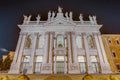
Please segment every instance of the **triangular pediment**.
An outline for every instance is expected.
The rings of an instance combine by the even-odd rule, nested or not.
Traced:
[[[45,24],[45,25],[50,26],[75,26],[75,23],[73,21],[67,20],[63,18],[56,18],[56,19],[49,21],[46,23]]]

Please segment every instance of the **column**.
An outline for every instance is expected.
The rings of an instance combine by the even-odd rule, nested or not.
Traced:
[[[30,67],[28,71],[29,74],[33,74],[34,70],[35,70],[34,67],[35,69],[34,65],[35,67],[34,62],[36,49],[37,36],[39,34],[35,33],[33,34],[32,43],[31,52],[30,63]]]
[[[102,39],[100,34],[99,33],[98,37],[100,44],[103,55],[104,61],[106,63],[108,63],[105,50],[103,44]]]
[[[57,56],[55,54],[54,59],[55,57],[54,64],[54,74],[56,74],[57,73],[56,68],[56,64]]]
[[[72,63],[71,54],[71,44],[70,37],[70,33],[67,34],[68,47],[68,60],[69,62],[67,63]]]
[[[100,34],[99,33],[98,37],[101,49],[104,61],[104,66],[103,64],[104,68],[104,72],[101,73],[111,73],[111,72],[110,66],[107,59],[105,50],[103,44],[102,39]]]
[[[96,44],[97,51],[99,58],[101,68],[101,72],[105,71],[103,69],[104,65],[103,67],[104,64],[103,63],[103,58],[102,53],[100,47],[99,41],[97,36],[98,34],[99,33],[94,33],[94,36]]]
[[[21,60],[23,56],[23,52],[26,39],[27,35],[26,33],[23,33],[23,36],[20,48],[19,54],[17,62],[17,68],[16,72],[19,73],[20,73],[21,67]]]
[[[89,73],[93,73],[91,64],[89,52],[89,48],[88,44],[87,37],[85,33],[81,34],[83,35],[84,43],[85,51],[87,63],[87,72]]]
[[[66,56],[64,54],[64,74],[68,73],[67,72],[67,68],[66,61]]]
[[[18,55],[21,44],[22,38],[22,33],[20,33],[17,45],[15,52],[14,58],[12,63],[16,63],[17,59],[19,54]]]
[[[72,37],[72,44],[73,56],[74,63],[77,63],[77,54],[76,43],[76,39],[75,41],[76,37],[75,39],[75,33],[71,33]]]
[[[16,70],[17,70],[16,62],[19,54],[19,50],[21,45],[22,37],[22,33],[20,33],[17,45],[14,57],[13,61],[11,65],[10,70],[8,73],[14,73],[15,71]]]
[[[52,63],[52,56],[53,50],[52,52],[53,48],[53,35],[54,34],[50,33],[50,42],[49,55],[49,63]]]
[[[44,38],[45,36],[45,38],[44,50],[44,54],[43,63],[47,63],[47,58],[48,60],[47,56],[48,58],[48,38],[49,34],[47,33],[46,32]]]

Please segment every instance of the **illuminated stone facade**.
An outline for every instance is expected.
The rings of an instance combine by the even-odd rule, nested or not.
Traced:
[[[120,72],[120,35],[118,34],[105,34],[103,35],[102,36],[102,37],[105,48],[108,60],[110,64],[112,72],[116,73]]]
[[[18,74],[23,72],[26,70],[28,74],[32,74],[36,73],[41,74],[83,74],[87,73],[92,74],[107,73],[111,73],[110,67],[107,59],[99,29],[100,29],[102,25],[98,25],[96,20],[96,16],[89,16],[89,21],[84,21],[81,13],[79,17],[80,21],[74,21],[73,19],[72,12],[66,12],[65,15],[62,11],[62,8],[59,7],[57,13],[48,11],[48,17],[47,21],[41,21],[41,17],[39,15],[36,17],[36,21],[31,21],[31,15],[27,17],[28,16],[24,16],[24,20],[22,25],[18,25],[21,30],[20,33],[15,53],[14,59],[11,66],[9,73],[14,74]]]

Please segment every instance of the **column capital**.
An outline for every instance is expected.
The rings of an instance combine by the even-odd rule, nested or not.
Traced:
[[[29,33],[25,32],[21,32],[18,34],[23,35],[27,35]]]
[[[93,33],[93,35],[102,35],[98,32],[94,32],[96,33]]]

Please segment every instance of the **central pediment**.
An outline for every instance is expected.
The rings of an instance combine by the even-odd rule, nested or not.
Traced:
[[[64,18],[55,18],[54,20],[48,21],[49,22],[45,23],[45,26],[75,26],[75,23],[72,21],[68,20]]]

